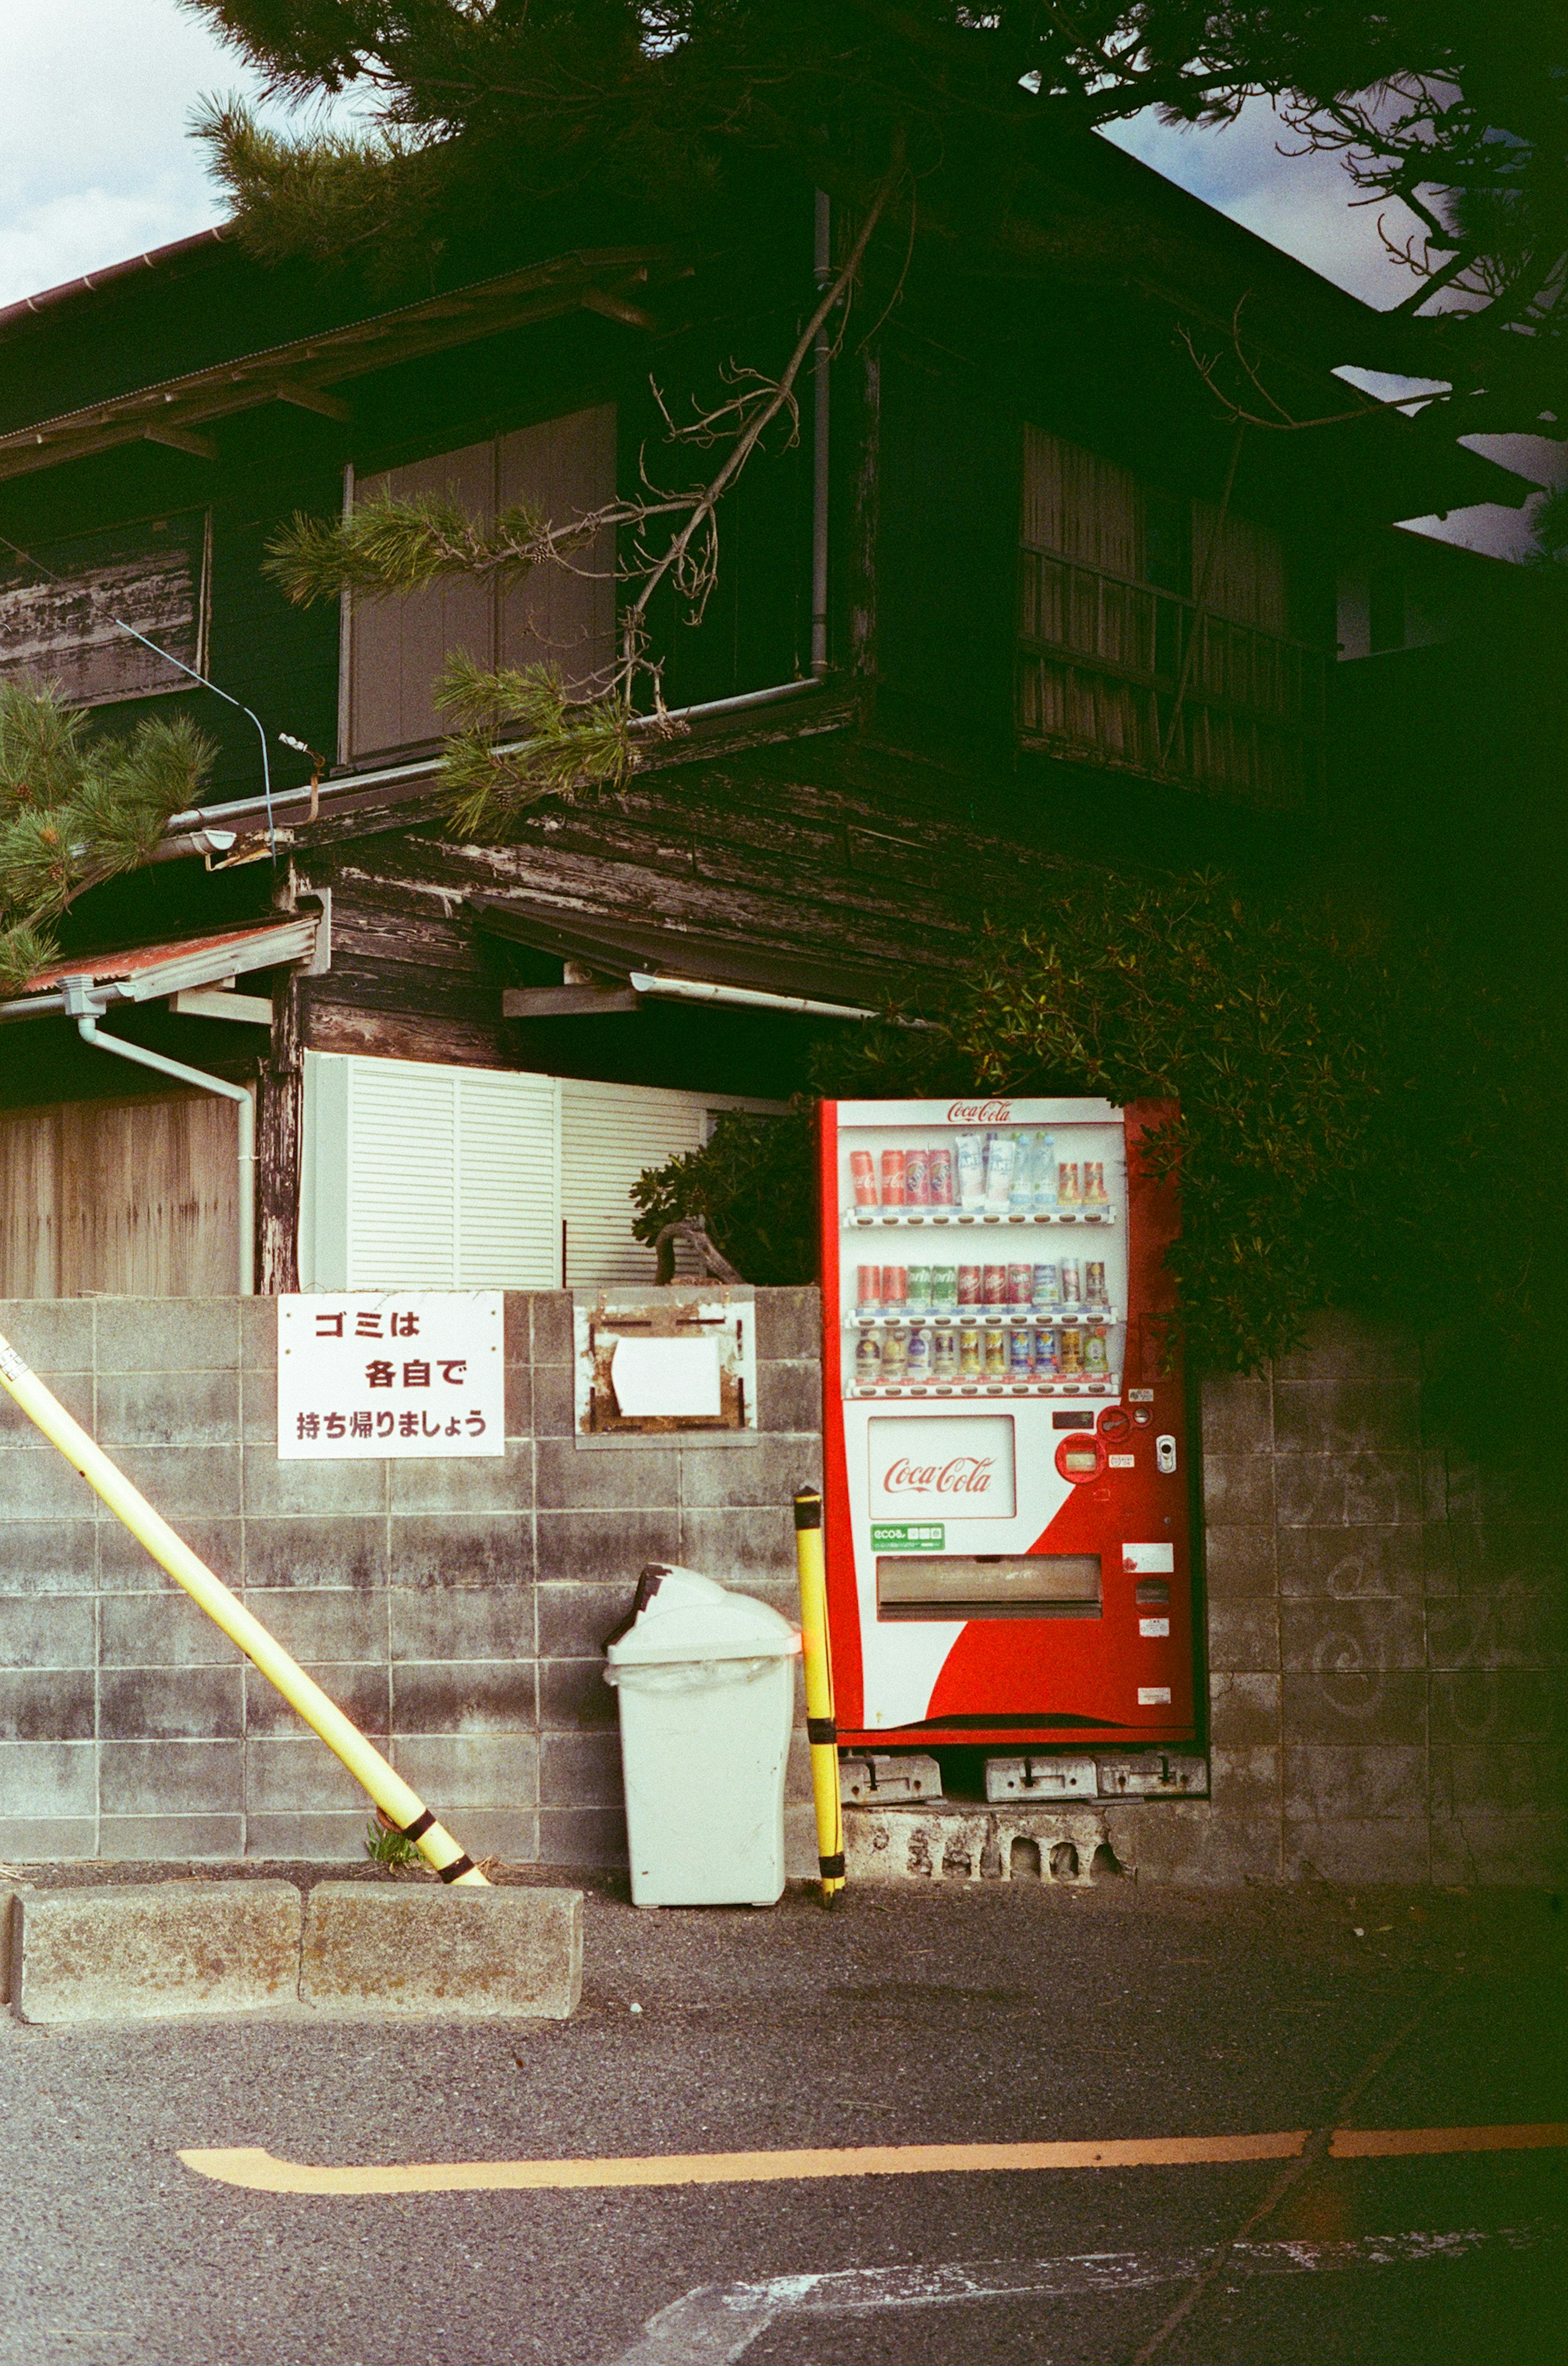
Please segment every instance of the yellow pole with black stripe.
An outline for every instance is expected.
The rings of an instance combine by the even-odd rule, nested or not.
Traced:
[[[803,1669],[823,1899],[830,1907],[846,1885],[841,1785],[829,1644],[821,1493],[803,1490],[793,1497],[801,1614]]]
[[[163,1569],[181,1585],[270,1681],[359,1781],[389,1824],[413,1842],[445,1883],[488,1887],[485,1876],[406,1782],[229,1589],[180,1538],[80,1426],[11,1346],[0,1335],[0,1384]]]

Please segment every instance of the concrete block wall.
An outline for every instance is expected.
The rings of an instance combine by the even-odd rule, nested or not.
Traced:
[[[1215,1878],[1324,1876],[1335,1882],[1562,1882],[1568,1877],[1568,1516],[1462,1461],[1428,1437],[1422,1423],[1420,1355],[1415,1342],[1338,1317],[1324,1317],[1305,1346],[1259,1378],[1209,1382],[1204,1391],[1212,1797],[1208,1809],[1174,1809],[1165,1828],[1165,1861]]]
[[[84,1301],[0,1304],[0,1327],[181,1531],[444,1814],[474,1853],[570,1865],[623,1855],[614,1695],[601,1683],[599,1647],[647,1560],[680,1560],[793,1610],[792,1489],[820,1477],[816,1292],[757,1292],[759,1437],[754,1445],[655,1445],[580,1451],[572,1437],[570,1301],[563,1292],[508,1296],[508,1446],[503,1460],[280,1465],[274,1454],[274,1308],[269,1301]],[[1448,1456],[1424,1435],[1416,1346],[1336,1318],[1262,1377],[1209,1383],[1203,1397],[1212,1798],[1108,1808],[1116,1853],[1148,1879],[1563,1881],[1568,1875],[1568,1525]],[[363,1797],[317,1741],[0,1394],[0,1863],[54,1857],[359,1856],[367,1817]],[[796,1809],[792,1867],[811,1870],[810,1810]]]
[[[450,1821],[472,1853],[570,1865],[623,1856],[614,1696],[601,1682],[599,1648],[648,1560],[680,1560],[790,1608],[796,1596],[790,1493],[821,1476],[814,1291],[765,1291],[757,1301],[759,1436],[753,1443],[579,1450],[573,1438],[571,1301],[566,1293],[509,1294],[506,1456],[457,1462],[278,1462],[275,1452],[275,1305],[267,1300],[13,1301],[0,1304],[0,1329],[176,1528]],[[368,1814],[359,1787],[4,1395],[0,1393],[0,1862],[56,1858],[360,1857]]]

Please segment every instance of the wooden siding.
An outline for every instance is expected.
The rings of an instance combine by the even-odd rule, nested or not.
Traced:
[[[39,546],[33,566],[6,551],[0,569],[0,681],[25,678],[57,681],[68,698],[84,706],[186,691],[186,677],[118,628],[118,617],[198,671],[205,667],[210,513],[199,508]]]
[[[161,1297],[230,1295],[237,1286],[238,1247],[236,1111],[232,1104],[205,1094],[144,1099],[65,1103],[0,1113],[0,1297],[58,1298],[98,1293]]]

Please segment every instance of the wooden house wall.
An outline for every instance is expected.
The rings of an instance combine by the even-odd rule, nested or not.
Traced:
[[[165,1097],[67,1102],[0,1112],[0,1298],[60,1298],[98,1293],[162,1297],[223,1295],[234,1291],[238,1269],[237,1120],[233,1104],[205,1094],[178,1092]]]

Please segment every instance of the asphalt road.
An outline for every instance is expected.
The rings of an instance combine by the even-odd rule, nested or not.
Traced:
[[[1201,1899],[1104,1887],[859,1892],[831,1916],[801,1893],[773,1912],[636,1913],[606,1889],[589,1894],[585,2003],[570,2024],[168,2023],[41,2033],[0,2018],[0,2360],[13,2366],[710,2366],[743,2355],[755,2366],[1204,2366],[1560,2360],[1568,2347],[1568,2150],[816,2180],[647,2190],[337,2198],[248,2192],[192,2174],[180,2150],[256,2146],[292,2161],[348,2164],[888,2145],[1568,2122],[1568,1919],[1542,1898],[1309,1891]]]

